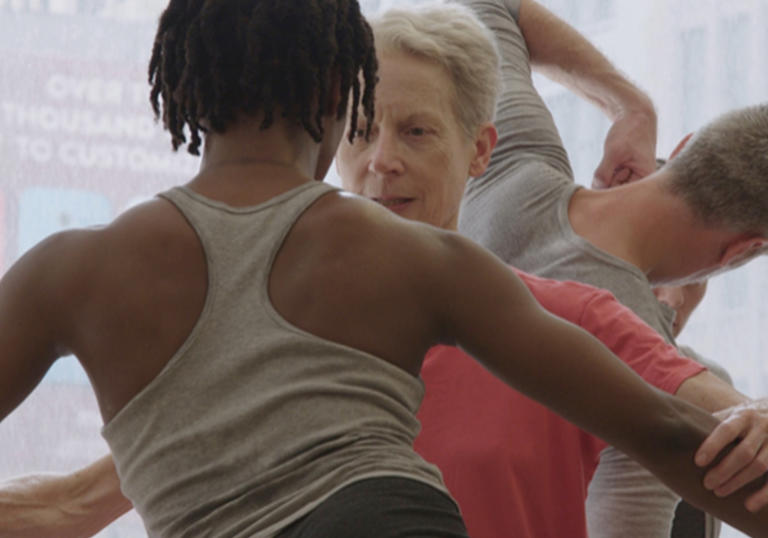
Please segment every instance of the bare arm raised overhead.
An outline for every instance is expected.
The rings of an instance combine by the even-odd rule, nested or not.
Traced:
[[[655,169],[656,116],[650,99],[617,70],[602,53],[572,27],[534,0],[464,0],[464,4],[471,6],[496,35],[501,53],[503,85],[499,100],[495,122],[499,131],[499,140],[486,179],[510,180],[509,169],[523,161],[532,159],[546,163],[572,179],[570,164],[551,115],[531,81],[531,68],[538,70],[598,106],[613,123],[605,143],[605,155],[595,174],[597,184],[605,186],[624,181],[629,175],[645,176]]]
[[[548,77],[564,85],[600,108],[613,123],[605,142],[603,159],[595,171],[594,186],[603,188],[646,176],[655,170],[656,144],[656,115],[650,99],[613,66],[603,54],[577,31],[534,0],[522,0],[520,8],[519,23],[529,50],[531,66]]]

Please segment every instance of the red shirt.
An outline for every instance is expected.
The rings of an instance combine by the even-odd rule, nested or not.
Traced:
[[[600,452],[607,446],[603,441],[579,429],[539,404],[508,387],[460,349],[439,345],[427,353],[421,373],[426,386],[426,394],[419,413],[422,429],[414,447],[425,459],[438,465],[448,488],[459,504],[470,535],[474,538],[587,538],[585,504],[588,484],[597,466]],[[548,280],[516,271],[545,309],[583,328],[594,335],[648,382],[666,392],[675,393],[682,382],[704,370],[702,366],[682,356],[653,330],[606,291],[579,283]]]

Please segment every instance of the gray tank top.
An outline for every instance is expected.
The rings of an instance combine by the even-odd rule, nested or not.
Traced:
[[[271,536],[312,509],[340,488],[367,477],[398,476],[418,480],[446,492],[437,468],[423,461],[411,448],[420,425],[414,416],[424,394],[422,381],[376,356],[314,336],[290,324],[274,309],[267,294],[270,269],[281,244],[297,219],[317,198],[335,188],[315,181],[277,196],[257,206],[236,208],[204,197],[182,186],[161,194],[181,211],[197,234],[205,252],[208,271],[208,291],[203,310],[191,334],[161,372],[104,427],[102,432],[112,451],[124,494],[133,502],[151,536],[176,537],[238,537]]]

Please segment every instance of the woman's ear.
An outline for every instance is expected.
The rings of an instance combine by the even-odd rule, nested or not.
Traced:
[[[492,152],[495,147],[498,140],[498,133],[493,123],[487,122],[478,127],[474,142],[474,154],[470,162],[469,173],[470,177],[478,177],[484,173],[489,163]]]

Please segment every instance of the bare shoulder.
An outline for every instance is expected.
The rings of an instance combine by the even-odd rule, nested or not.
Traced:
[[[150,267],[163,260],[179,259],[182,251],[198,248],[194,235],[181,217],[167,201],[154,199],[129,209],[107,225],[89,228],[73,229],[55,233],[39,243],[22,257],[7,275],[17,285],[26,283],[29,296],[42,295],[64,315],[79,308],[94,297],[109,295],[104,287],[107,282],[121,281],[126,289],[134,281],[140,266]]]
[[[355,285],[384,288],[391,299],[400,294],[404,304],[414,300],[425,315],[430,315],[423,309],[431,309],[438,316],[446,304],[462,297],[466,289],[474,283],[483,284],[483,275],[488,273],[499,274],[517,280],[510,269],[491,253],[460,234],[402,218],[371,201],[345,193],[336,193],[322,198],[297,227],[300,235],[306,235],[307,244],[311,234],[320,239],[314,246],[321,266],[329,269],[328,279],[338,279],[347,288]]]
[[[65,296],[76,289],[79,282],[87,282],[89,267],[88,261],[92,239],[92,231],[84,229],[74,229],[54,233],[41,241],[22,256],[11,268],[3,279],[8,286],[24,292],[27,301],[32,302],[38,296],[47,298],[46,302],[58,305]]]
[[[0,403],[0,414],[13,408],[34,386],[56,358],[68,354],[76,354],[92,381],[104,416],[109,417],[156,374],[188,334],[201,310],[207,287],[205,261],[198,241],[190,227],[170,203],[158,198],[131,209],[104,227],[63,231],[50,236],[25,254],[0,281],[0,345],[6,353],[0,361],[17,374],[8,377],[11,397]],[[122,366],[122,375],[114,376],[115,365]],[[24,371],[18,367],[23,364],[34,365]],[[0,394],[7,388],[0,383]]]
[[[88,228],[67,230],[54,234],[39,244],[34,250],[35,264],[44,265],[53,278],[57,278],[59,285],[76,284],[83,281],[93,283],[93,277],[113,266],[123,264],[149,250],[161,247],[170,248],[172,243],[182,235],[185,227],[183,219],[165,200],[153,199],[136,206],[118,215],[112,222],[105,225]]]
[[[72,230],[53,234],[25,253],[0,280],[0,347],[3,351],[0,367],[4,368],[6,386],[0,385],[0,392],[6,392],[10,397],[0,403],[0,418],[23,399],[26,390],[33,387],[56,358],[68,352],[67,326],[71,321],[70,305],[86,287],[88,276],[88,231]],[[18,365],[26,365],[26,369],[20,370]]]
[[[464,244],[467,240],[430,226],[407,221],[370,201],[344,193],[330,193],[317,201],[297,222],[284,243],[273,266],[270,281],[270,297],[279,312],[292,323],[318,336],[375,354],[415,374],[427,349],[443,339],[443,307],[452,287],[444,283],[454,242]]]
[[[381,206],[364,198],[345,192],[336,192],[321,198],[302,224],[306,230],[322,230],[324,247],[334,249],[338,255],[355,257],[372,256],[378,264],[399,268],[427,269],[421,263],[427,264],[435,260],[435,256],[446,255],[453,249],[460,248],[470,242],[456,233],[399,217]]]

